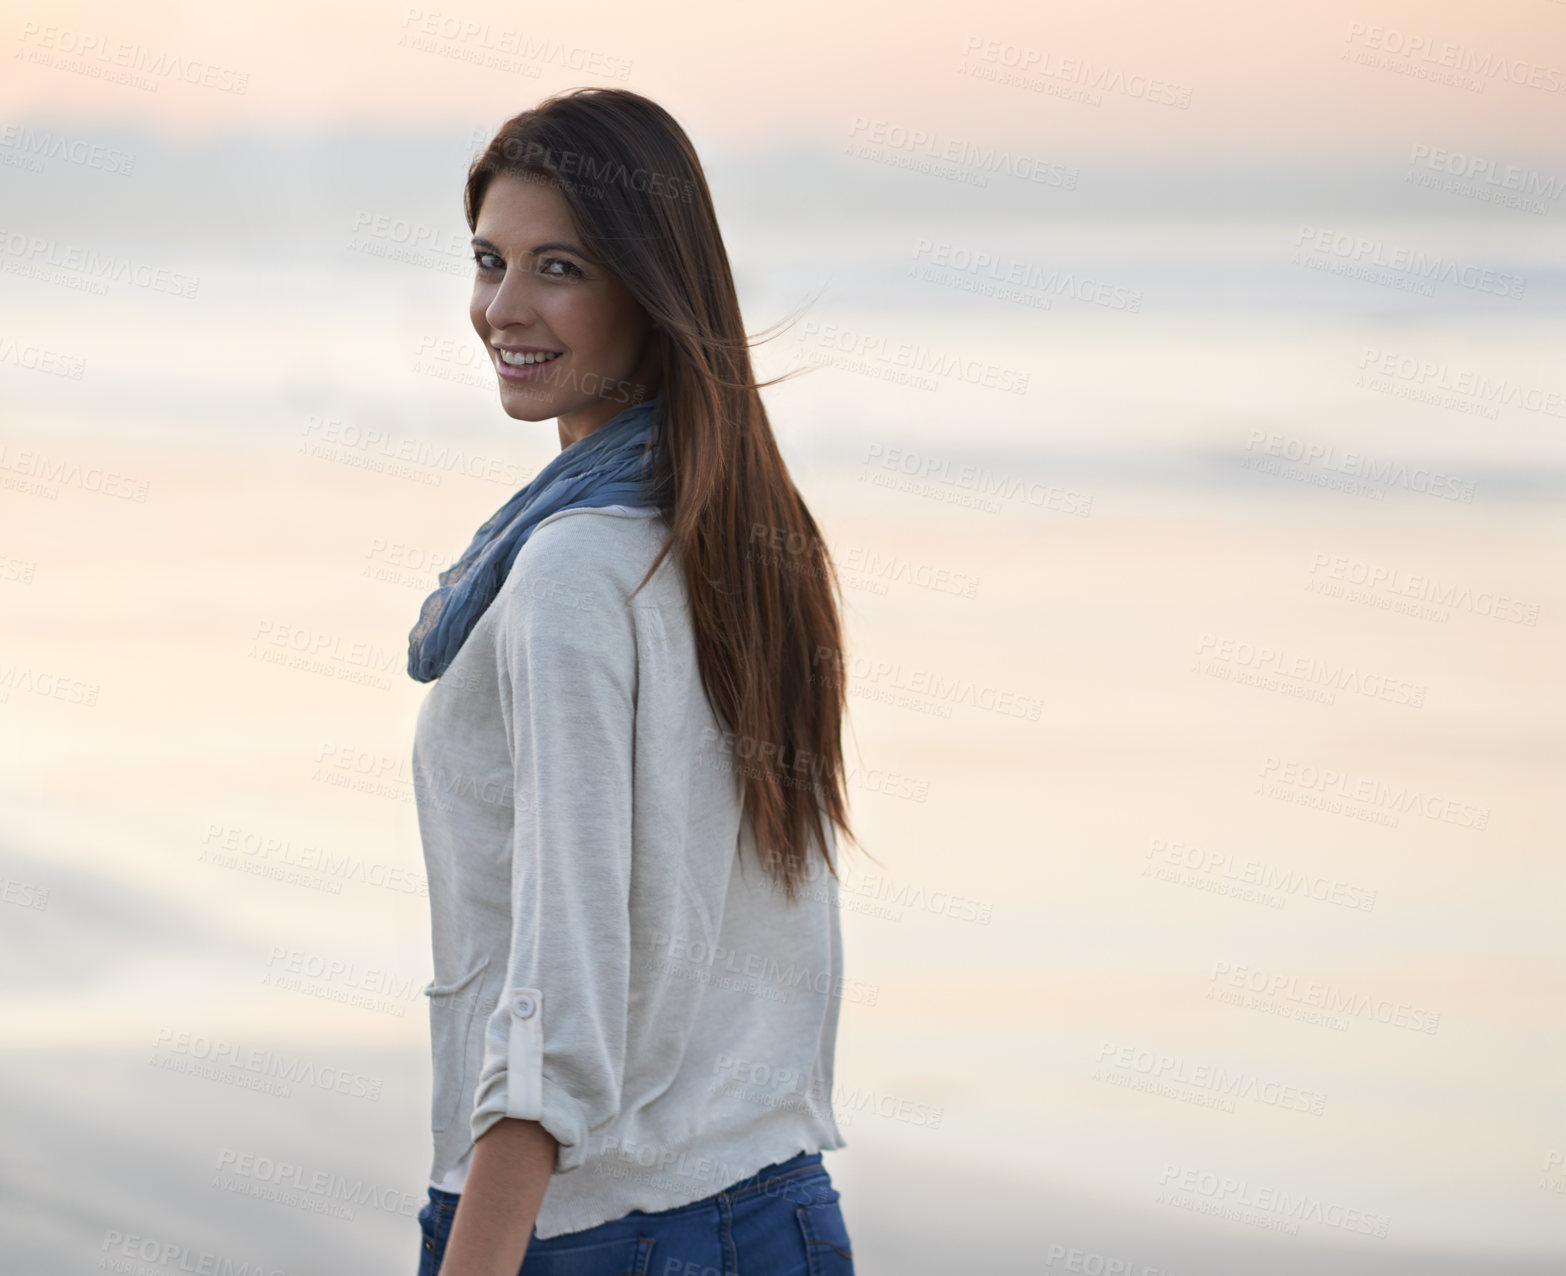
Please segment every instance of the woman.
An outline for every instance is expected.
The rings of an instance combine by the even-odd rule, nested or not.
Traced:
[[[471,169],[464,198],[477,264],[470,318],[495,363],[503,409],[518,421],[557,421],[561,452],[485,524],[427,602],[410,637],[409,675],[433,685],[419,711],[414,750],[417,809],[429,878],[435,977],[430,986],[435,1142],[420,1276],[509,1276],[513,1273],[849,1274],[850,1242],[821,1151],[845,1146],[829,1105],[843,969],[836,892],[806,881],[835,874],[836,828],[847,830],[841,750],[840,633],[831,558],[779,455],[753,376],[735,289],[703,173],[686,134],[663,109],[633,92],[587,89],[558,95],[507,122]]]

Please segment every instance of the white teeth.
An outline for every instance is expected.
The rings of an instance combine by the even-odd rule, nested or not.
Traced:
[[[525,353],[518,353],[501,350],[500,355],[503,362],[510,366],[526,366],[546,362],[558,357],[558,353],[541,354]]]

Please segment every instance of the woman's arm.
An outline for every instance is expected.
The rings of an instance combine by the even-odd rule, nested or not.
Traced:
[[[558,1143],[538,1122],[503,1118],[475,1142],[473,1155],[441,1266],[441,1276],[516,1276],[522,1266],[536,1217],[555,1162]]]
[[[589,1136],[615,1119],[621,1103],[631,972],[630,899],[636,686],[638,675],[636,619],[625,600],[623,520],[578,516],[542,529],[528,544],[494,603],[500,701],[509,739],[514,782],[509,936],[504,987],[485,1027],[485,1048],[470,1118],[475,1150],[448,1244],[442,1276],[517,1276],[552,1173],[567,1173],[587,1161]]]
[[[630,915],[638,652],[636,618],[625,599],[627,519],[567,515],[531,538],[494,603],[500,706],[510,741],[510,762],[514,779],[509,949],[500,996],[485,1026],[483,1062],[476,1082],[469,1129],[477,1141],[501,1118],[538,1122],[560,1144],[554,1172],[566,1174],[588,1161],[590,1134],[603,1130],[620,1114],[632,972]]]

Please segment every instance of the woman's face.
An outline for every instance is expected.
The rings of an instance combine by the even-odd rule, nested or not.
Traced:
[[[562,450],[591,433],[629,406],[657,392],[651,321],[629,290],[583,248],[563,197],[551,183],[503,174],[492,178],[482,201],[473,237],[476,266],[470,317],[498,373],[502,408],[513,418],[532,422],[557,418]],[[540,362],[521,363],[525,356],[539,357]]]

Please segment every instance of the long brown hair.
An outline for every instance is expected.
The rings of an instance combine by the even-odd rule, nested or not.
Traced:
[[[756,383],[732,274],[703,169],[686,132],[661,106],[626,89],[585,88],[561,92],[507,121],[471,166],[464,195],[466,219],[473,230],[487,186],[498,173],[547,182],[560,190],[586,247],[630,290],[650,318],[662,375],[652,461],[671,533],[642,584],[673,549],[679,554],[693,618],[699,672],[708,701],[727,732],[763,864],[791,901],[809,875],[813,845],[834,877],[838,876],[822,838],[821,814],[849,836],[841,734],[845,705],[839,607],[842,592],[829,551],[778,450],[768,416]]]

